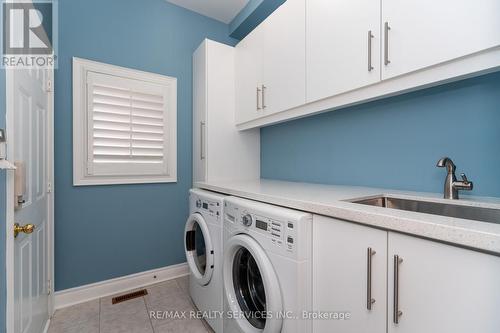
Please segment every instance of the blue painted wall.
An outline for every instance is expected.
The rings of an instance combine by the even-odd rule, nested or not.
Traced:
[[[321,183],[354,185],[435,192],[441,192],[446,172],[434,166],[440,157],[448,155],[458,164],[458,172],[465,172],[476,186],[472,194],[487,196],[500,196],[498,173],[500,169],[500,72],[465,80],[420,91],[268,127],[261,130],[261,173],[264,178]]]
[[[262,4],[264,0],[249,0],[247,4],[245,6],[232,20],[229,24],[229,26],[230,34],[236,30],[239,26],[243,24],[246,19]]]
[[[0,171],[0,332],[5,332],[6,328],[6,323],[5,319],[6,311],[6,274],[5,267],[6,233],[5,235],[6,227],[6,182],[5,171]],[[6,112],[5,91],[5,71],[0,68],[0,128],[5,128],[5,116]]]
[[[231,44],[236,42],[228,36],[228,26],[160,0],[83,0],[59,1],[59,68],[56,72],[55,83],[55,249],[56,289],[60,290],[151,269],[184,262],[183,237],[184,224],[188,214],[188,191],[192,183],[192,54],[205,37]],[[71,60],[73,56],[178,77],[178,184],[162,184],[72,187],[72,87]]]
[[[230,36],[239,40],[243,39],[247,35],[287,0],[250,0],[247,4],[234,19],[230,22],[229,27]]]

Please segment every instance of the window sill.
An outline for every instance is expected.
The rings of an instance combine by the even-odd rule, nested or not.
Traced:
[[[97,177],[88,177],[81,179],[75,179],[72,186],[88,186],[111,185],[138,184],[168,183],[177,183],[177,177],[139,177],[141,176],[133,177],[108,177],[110,176],[102,177]]]

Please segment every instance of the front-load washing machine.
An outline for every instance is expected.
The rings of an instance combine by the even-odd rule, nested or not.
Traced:
[[[225,196],[215,193],[198,189],[192,189],[189,196],[190,214],[185,227],[185,246],[186,256],[190,272],[189,279],[189,290],[191,298],[198,309],[215,332],[221,333],[223,329],[222,318],[223,305],[222,260],[223,251],[222,242],[223,204]]]
[[[229,197],[224,200],[224,261],[223,268],[224,290],[224,332],[239,333],[307,333],[312,331],[311,321],[305,319],[304,312],[308,313],[312,306],[312,257],[312,215],[302,212],[234,197]]]

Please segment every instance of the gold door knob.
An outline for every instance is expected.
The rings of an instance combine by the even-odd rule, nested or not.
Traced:
[[[34,230],[35,229],[35,225],[31,224],[27,224],[23,226],[20,226],[19,223],[15,223],[14,226],[14,237],[16,238],[20,232],[27,234],[31,234]]]

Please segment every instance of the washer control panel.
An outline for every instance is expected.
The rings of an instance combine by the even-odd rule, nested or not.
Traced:
[[[273,246],[282,248],[290,252],[294,251],[295,244],[294,222],[285,222],[275,219],[250,213],[245,211],[242,216],[241,221],[243,225],[259,233],[267,236]]]
[[[224,203],[224,228],[228,235],[243,234],[247,234],[253,238],[267,251],[277,254],[282,255],[295,260],[304,260],[310,258],[310,243],[312,235],[312,216],[311,214],[280,207],[236,197],[227,197]]]

